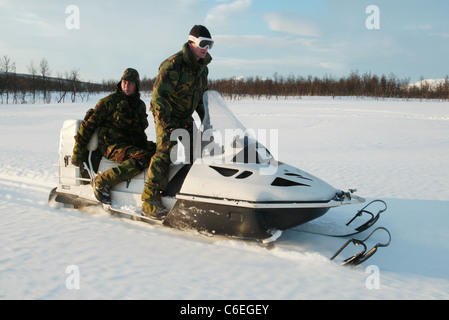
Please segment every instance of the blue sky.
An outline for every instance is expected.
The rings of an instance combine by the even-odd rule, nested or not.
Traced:
[[[394,74],[401,79],[410,78],[411,83],[423,78],[443,78],[449,74],[449,0],[290,0],[179,0],[150,1],[74,0],[66,1],[44,0],[0,0],[0,56],[8,55],[16,64],[17,72],[26,72],[32,60],[37,66],[42,58],[47,59],[53,76],[77,69],[82,80],[118,79],[126,67],[134,67],[144,76],[155,77],[161,61],[180,50],[194,24],[206,25],[217,43],[210,52],[213,58],[210,68],[210,78],[215,79],[243,76],[271,77],[276,73],[283,76],[347,76],[353,70],[381,75]],[[79,10],[79,19],[75,21],[73,11],[65,12],[69,5],[75,5]],[[367,29],[366,21],[378,23],[379,29]],[[373,4],[379,9],[378,16],[366,9]],[[78,20],[80,29],[67,28],[67,20],[72,27]]]

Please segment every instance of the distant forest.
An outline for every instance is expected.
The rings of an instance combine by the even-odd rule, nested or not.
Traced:
[[[429,82],[423,79],[416,85],[410,85],[410,79],[400,79],[394,74],[378,76],[374,74],[368,73],[361,74],[357,71],[352,71],[348,77],[339,77],[325,76],[321,78],[310,75],[306,77],[292,75],[285,77],[275,74],[272,78],[262,79],[258,77],[254,77],[243,79],[227,79],[210,81],[209,86],[220,93],[233,99],[248,96],[255,98],[267,97],[268,99],[273,98],[310,96],[323,96],[342,97],[346,96],[380,98],[420,99],[425,100],[436,99],[444,101],[449,101],[449,80],[448,76],[442,81],[435,83]]]
[[[423,100],[437,99],[443,101],[449,101],[449,79],[447,75],[444,80],[434,83],[428,82],[423,79],[416,85],[410,85],[410,79],[400,79],[394,74],[380,76],[369,73],[361,74],[357,71],[352,71],[347,77],[335,77],[328,75],[320,78],[312,75],[305,76],[298,76],[290,75],[286,77],[275,73],[272,78],[263,79],[259,77],[221,79],[217,80],[209,80],[209,88],[218,91],[228,99],[239,99],[245,97],[275,99],[291,97],[314,96],[324,96],[341,97],[348,96],[378,98],[418,99]],[[104,80],[100,83],[85,82],[79,79],[79,70],[75,69],[52,77],[50,68],[46,59],[42,59],[37,67],[32,61],[28,67],[28,74],[19,74],[15,72],[16,67],[9,57],[4,56],[0,58],[0,104],[48,103],[55,102],[59,103],[80,101],[88,101],[90,94],[114,91],[119,80]],[[140,86],[142,92],[152,92],[154,78],[143,77]]]
[[[114,91],[119,80],[104,80],[100,83],[80,81],[79,70],[75,69],[64,73],[57,73],[56,76],[52,76],[50,67],[46,59],[42,59],[37,67],[32,61],[28,67],[28,74],[22,74],[16,73],[16,65],[7,55],[0,58],[0,104],[48,103],[55,102],[60,103],[82,101],[88,101],[90,95],[97,93]],[[141,81],[141,91],[152,91],[153,79],[142,78]]]

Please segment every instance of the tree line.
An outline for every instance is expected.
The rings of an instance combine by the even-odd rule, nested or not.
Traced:
[[[63,103],[67,100],[74,102],[78,99],[87,100],[91,93],[105,91],[106,85],[88,82],[84,82],[79,79],[79,70],[75,69],[64,73],[57,73],[56,77],[51,76],[51,70],[48,62],[45,58],[40,61],[39,65],[35,65],[33,61],[27,66],[28,74],[20,74],[16,73],[16,64],[7,56],[0,57],[0,102],[8,104],[10,103],[17,104],[42,102],[49,103],[54,100],[59,103]]]
[[[100,83],[81,81],[78,69],[73,69],[64,73],[60,72],[53,76],[48,62],[44,57],[37,66],[32,60],[27,67],[28,74],[16,73],[16,64],[6,55],[0,58],[0,104],[49,103],[53,102],[62,103],[67,101],[72,102],[76,102],[78,98],[82,101],[88,101],[90,94],[104,92],[113,92],[119,80],[104,80]],[[153,79],[144,77],[141,82],[141,91],[151,91],[153,86]]]
[[[350,96],[379,98],[430,99],[449,100],[449,79],[447,75],[444,80],[434,84],[425,81],[422,76],[419,85],[410,85],[410,78],[400,79],[394,74],[378,76],[374,74],[368,73],[361,74],[357,71],[353,71],[346,77],[333,77],[329,75],[320,78],[315,76],[309,75],[307,77],[290,75],[285,77],[275,73],[272,78],[263,79],[258,77],[222,79],[220,80],[210,81],[210,87],[231,99],[238,99],[242,97],[249,96],[258,99],[262,97],[271,98],[290,97],[313,96]]]
[[[319,96],[348,96],[382,98],[422,99],[437,99],[449,102],[449,77],[433,85],[422,78],[419,85],[410,85],[410,78],[401,79],[393,74],[380,76],[369,73],[360,74],[357,70],[344,77],[334,77],[330,75],[319,77],[308,75],[307,77],[290,75],[285,77],[276,73],[270,78],[263,79],[259,77],[218,79],[219,80],[209,80],[209,88],[218,91],[227,98],[236,99],[247,97],[258,99],[264,97],[268,99],[284,97]],[[68,101],[74,102],[78,99],[87,102],[91,93],[110,92],[114,91],[119,80],[104,80],[100,83],[86,82],[80,80],[79,70],[75,69],[64,73],[58,73],[53,77],[47,60],[43,58],[37,66],[32,62],[27,66],[28,74],[17,74],[15,63],[7,56],[2,56],[0,60],[0,103],[11,103],[16,104],[41,102],[46,103],[53,101],[60,103]],[[141,92],[151,92],[155,78],[143,76],[140,87]]]

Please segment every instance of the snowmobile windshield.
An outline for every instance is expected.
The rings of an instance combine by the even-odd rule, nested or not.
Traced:
[[[277,131],[274,138],[272,132],[262,129],[247,129],[236,117],[226,104],[222,96],[217,91],[206,91],[203,96],[205,108],[205,116],[201,136],[201,157],[220,157],[226,161],[237,163],[272,163],[274,158],[265,146],[260,141],[264,142],[270,140],[274,140],[277,147]]]

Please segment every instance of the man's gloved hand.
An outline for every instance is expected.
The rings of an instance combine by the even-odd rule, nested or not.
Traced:
[[[87,157],[87,150],[83,150],[85,149],[78,147],[80,146],[75,146],[72,157],[71,156],[72,163],[74,166],[79,167],[81,166]]]
[[[150,150],[150,153],[154,154],[156,152],[157,144],[152,141],[147,141],[147,146],[146,148],[149,152]]]

